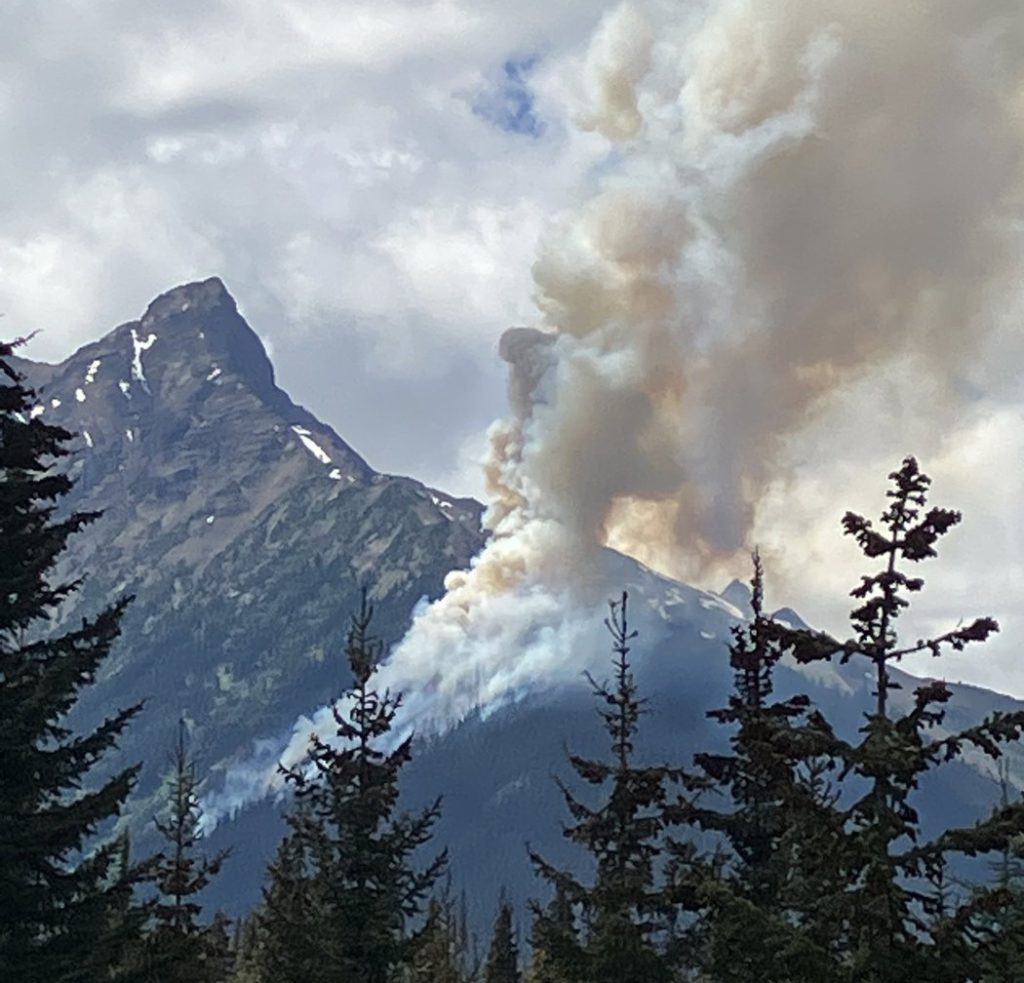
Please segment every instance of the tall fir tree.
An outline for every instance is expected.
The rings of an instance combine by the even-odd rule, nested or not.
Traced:
[[[497,913],[484,969],[484,983],[520,983],[521,978],[519,954],[514,924],[514,909],[503,891],[499,900]]]
[[[59,514],[59,507],[73,483],[59,468],[72,434],[47,423],[33,409],[38,400],[11,363],[15,344],[0,345],[0,583],[0,814],[0,979],[70,983],[108,978],[113,972],[134,919],[124,917],[127,875],[119,863],[120,843],[115,839],[96,845],[95,836],[120,813],[136,779],[138,768],[111,769],[111,753],[140,706],[119,710],[89,733],[73,734],[66,721],[83,688],[92,684],[118,635],[128,599],[121,599],[69,631],[52,631],[50,623],[62,603],[74,594],[82,581],[55,577],[55,567],[71,536],[98,517],[93,513]],[[90,785],[89,774],[100,765],[106,776]]]
[[[834,885],[839,874],[830,867],[827,844],[841,823],[829,774],[833,767],[834,733],[819,714],[811,712],[808,698],[801,695],[773,701],[775,667],[787,651],[784,628],[763,613],[764,578],[760,557],[755,551],[751,596],[752,620],[734,627],[729,651],[735,686],[725,708],[709,711],[707,716],[732,729],[730,753],[698,753],[691,785],[702,794],[680,802],[678,822],[713,835],[718,849],[708,857],[695,851],[690,841],[669,843],[675,861],[669,864],[689,910],[699,918],[687,941],[688,959],[720,983],[761,983],[768,980],[809,983],[832,978],[835,969],[828,931],[817,932],[816,898]]]
[[[1024,805],[1009,803],[972,827],[946,830],[930,840],[924,838],[914,800],[921,781],[934,770],[961,757],[967,747],[996,761],[1006,742],[1019,740],[1024,727],[1024,712],[996,712],[972,728],[949,734],[940,730],[952,692],[941,680],[923,681],[908,698],[894,699],[902,688],[891,667],[910,654],[960,651],[999,630],[992,618],[983,617],[932,638],[901,644],[897,621],[925,582],[909,574],[904,567],[936,556],[935,544],[962,519],[958,512],[926,505],[930,480],[909,457],[890,477],[889,506],[881,516],[881,531],[862,516],[847,512],[842,524],[868,559],[881,560],[881,569],[865,577],[852,593],[859,603],[850,616],[855,636],[843,643],[820,631],[790,630],[785,638],[797,662],[867,660],[874,683],[874,706],[854,743],[835,739],[831,750],[852,795],[841,803],[842,826],[828,845],[827,860],[841,875],[815,898],[819,914],[836,932],[835,946],[843,955],[843,971],[834,978],[862,983],[896,983],[907,979],[973,980],[971,964],[984,955],[984,946],[973,947],[976,921],[1001,909],[1003,897],[995,887],[964,896],[946,890],[947,874],[956,857],[1000,852],[1024,831]]]
[[[232,971],[229,978],[232,983],[262,983],[264,977],[260,964],[260,947],[258,914],[254,913],[247,918],[236,921],[233,949],[234,953],[234,961]]]
[[[315,881],[308,843],[311,831],[307,825],[308,811],[301,806],[288,818],[292,829],[282,840],[268,869],[261,905],[252,917],[237,963],[236,978],[251,983],[323,983],[338,978],[338,972],[323,959],[323,944],[320,933],[328,928],[318,894],[319,884]]]
[[[107,919],[107,938],[113,943],[108,954],[103,957],[103,967],[97,971],[96,978],[124,983],[151,983],[145,952],[146,927],[151,917],[154,902],[150,900],[140,903],[137,889],[146,882],[149,870],[148,862],[132,862],[130,836],[123,832],[117,839],[117,861],[106,880],[116,889]],[[100,951],[106,950],[109,942],[98,946]]]
[[[615,685],[601,685],[588,677],[602,708],[599,712],[610,741],[610,756],[603,761],[570,754],[569,761],[580,780],[595,788],[607,788],[607,795],[597,807],[588,806],[563,783],[559,783],[574,824],[565,829],[565,836],[588,852],[596,863],[596,881],[589,887],[566,871],[555,868],[536,853],[530,853],[538,873],[563,893],[566,900],[579,911],[584,930],[578,938],[566,931],[566,923],[556,924],[544,910],[535,910],[535,932],[544,946],[549,970],[567,983],[657,983],[672,980],[674,970],[665,951],[675,910],[657,868],[665,828],[669,824],[668,789],[683,773],[668,766],[648,766],[636,764],[634,743],[646,701],[638,696],[630,662],[630,645],[637,633],[629,629],[626,592],[611,606],[607,626],[613,641]]]
[[[292,975],[290,968],[273,977],[275,983],[299,983],[342,979],[356,983],[390,983],[401,979],[416,949],[411,927],[422,914],[431,890],[448,863],[446,850],[419,867],[413,855],[427,845],[440,812],[440,799],[416,814],[398,811],[400,773],[412,757],[412,735],[394,744],[392,730],[402,696],[375,690],[370,683],[383,650],[371,632],[373,610],[364,590],[360,610],[352,616],[345,653],[354,679],[350,690],[333,707],[335,733],[330,741],[313,735],[306,760],[297,767],[283,770],[300,806],[290,818],[292,849],[287,883],[271,877],[271,891],[291,891],[288,907],[307,912],[302,938],[308,939],[314,965],[303,975]],[[286,949],[291,946],[268,903],[261,922],[271,947]]]
[[[230,965],[230,951],[226,920],[220,913],[207,925],[200,921],[202,910],[198,897],[220,871],[230,851],[223,850],[211,857],[200,856],[202,813],[199,794],[200,786],[194,763],[188,753],[185,720],[180,720],[172,756],[167,815],[156,820],[156,828],[167,845],[148,865],[148,878],[158,892],[153,911],[154,923],[147,936],[146,954],[152,980],[165,983],[220,983],[226,978]]]

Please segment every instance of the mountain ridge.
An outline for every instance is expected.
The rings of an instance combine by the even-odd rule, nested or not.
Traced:
[[[60,572],[86,578],[80,594],[60,612],[60,623],[94,612],[119,594],[134,593],[122,635],[95,686],[87,688],[74,714],[82,722],[96,721],[114,706],[149,701],[122,746],[125,758],[146,763],[129,824],[143,847],[165,776],[166,753],[181,717],[189,729],[194,756],[212,794],[255,747],[273,764],[274,743],[301,716],[328,704],[348,683],[342,654],[347,618],[366,585],[377,608],[376,629],[386,647],[401,640],[419,603],[440,596],[448,572],[467,567],[484,543],[481,505],[404,477],[378,473],[328,425],[318,420],[276,385],[271,359],[219,278],[174,287],[155,299],[138,320],[125,322],[54,366],[18,359],[18,366],[39,392],[38,413],[78,434],[68,465],[76,484],[67,504],[104,515],[72,540]],[[406,792],[413,806],[441,792],[448,797],[439,835],[452,846],[458,881],[482,907],[472,916],[481,927],[490,916],[490,889],[506,882],[515,901],[525,901],[531,881],[521,842],[528,837],[556,862],[571,861],[558,837],[561,801],[549,775],[560,770],[565,737],[582,751],[595,750],[600,730],[586,684],[538,679],[532,690],[498,708],[484,708],[438,736],[422,735]],[[723,740],[704,714],[725,699],[731,679],[726,650],[731,628],[749,612],[747,588],[735,581],[717,595],[663,577],[620,554],[611,555],[601,574],[611,597],[629,588],[645,643],[637,652],[637,679],[656,709],[642,750],[676,760]],[[235,844],[237,861],[211,890],[210,898],[236,914],[257,900],[263,864],[276,844],[279,806],[266,801],[223,823],[213,834],[213,846]],[[870,681],[853,661],[845,667],[781,665],[779,692],[807,692],[842,729],[856,731],[870,702]],[[999,796],[991,774],[960,764],[947,780],[925,791],[929,812],[958,819],[980,814]],[[976,687],[956,687],[948,723],[952,728],[1020,701]],[[1024,761],[1018,748],[1011,755],[1014,782],[1020,786]],[[917,680],[898,673],[905,687],[895,699],[907,699]],[[587,666],[605,666],[605,652],[589,652]],[[800,615],[783,608],[778,615],[796,624]]]
[[[77,434],[67,464],[75,485],[65,506],[102,515],[71,541],[57,574],[84,578],[81,591],[58,612],[57,626],[95,612],[117,595],[135,595],[123,622],[123,635],[94,686],[87,689],[74,713],[83,723],[100,718],[111,705],[148,701],[139,725],[125,739],[124,755],[145,761],[136,816],[152,812],[176,719],[187,719],[199,767],[211,773],[243,743],[283,729],[312,704],[335,696],[346,680],[324,656],[329,641],[343,639],[345,619],[365,584],[381,611],[386,642],[398,640],[419,600],[439,596],[448,571],[466,565],[483,543],[478,502],[442,493],[410,478],[378,473],[334,431],[278,389],[266,350],[219,278],[174,287],[154,300],[138,320],[124,322],[52,366],[19,358],[16,364],[40,397],[32,412]]]
[[[238,534],[288,486],[313,474],[346,484],[374,482],[380,475],[334,431],[275,385],[273,367],[261,341],[238,312],[237,305],[218,277],[176,287],[156,298],[137,321],[127,321],[54,366],[19,360],[18,365],[41,396],[37,409],[48,420],[80,433],[85,453],[79,460],[74,505],[86,509],[111,507],[110,502],[129,501],[137,508],[190,509],[191,536],[203,538],[202,555],[212,557]],[[442,516],[477,524],[482,507],[471,500],[433,494]],[[138,467],[139,446],[153,437],[158,448]],[[201,486],[203,502],[189,499],[189,485]],[[101,469],[89,466],[97,452],[107,458]],[[246,455],[232,468],[231,457]]]

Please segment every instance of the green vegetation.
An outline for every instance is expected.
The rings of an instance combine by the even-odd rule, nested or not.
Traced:
[[[142,965],[152,983],[220,983],[226,976],[232,962],[226,920],[218,915],[209,926],[198,919],[203,909],[197,897],[219,872],[228,855],[226,850],[209,859],[198,854],[202,816],[199,797],[199,782],[186,745],[186,724],[181,720],[173,752],[167,816],[155,821],[166,848],[145,865],[146,879],[158,892],[152,907],[152,924],[147,931],[142,952]]]
[[[643,765],[635,762],[634,741],[644,706],[638,695],[629,662],[630,642],[637,636],[628,625],[627,594],[613,604],[607,624],[613,640],[615,681],[611,686],[590,680],[610,744],[608,759],[600,761],[570,754],[571,767],[586,785],[607,790],[600,804],[590,807],[565,784],[560,785],[573,822],[564,835],[591,855],[597,870],[595,883],[586,886],[567,871],[556,869],[536,853],[531,855],[540,875],[559,890],[579,919],[566,919],[563,912],[535,910],[535,930],[553,978],[569,981],[614,980],[623,983],[655,983],[672,979],[672,968],[663,942],[671,927],[672,904],[669,889],[659,881],[656,869],[664,831],[671,821],[667,805],[670,783],[679,777],[677,768]]]

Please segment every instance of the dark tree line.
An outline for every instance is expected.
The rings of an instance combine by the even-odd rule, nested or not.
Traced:
[[[632,739],[643,709],[629,670],[625,595],[611,610],[616,684],[596,689],[609,738],[609,756],[601,762],[569,757],[579,780],[606,789],[600,808],[588,808],[564,788],[573,824],[565,833],[596,860],[597,880],[587,886],[535,857],[540,873],[556,887],[551,907],[537,910],[534,925],[536,980],[551,983],[699,980],[726,983],[895,983],[906,980],[999,983],[1020,978],[1022,881],[1019,861],[1024,823],[1024,805],[1007,797],[988,819],[926,839],[914,802],[922,777],[972,750],[997,761],[1004,745],[1021,737],[1024,713],[996,713],[965,731],[951,734],[941,727],[951,692],[943,682],[925,681],[897,706],[892,664],[915,652],[960,651],[997,631],[994,620],[983,617],[930,639],[903,644],[895,626],[924,582],[908,568],[936,555],[936,542],[961,519],[959,513],[927,506],[928,479],[910,457],[890,477],[889,504],[877,528],[862,516],[846,514],[843,529],[880,568],[855,587],[850,640],[784,625],[764,615],[761,563],[755,554],[751,621],[735,628],[729,654],[735,682],[727,706],[708,714],[732,731],[730,753],[696,754],[691,769],[642,766],[631,757]],[[841,737],[805,696],[773,699],[773,671],[784,656],[803,664],[860,660],[871,667],[875,704],[854,741]],[[997,878],[989,885],[965,886],[952,875],[957,857],[997,856]]]
[[[70,479],[53,466],[68,453],[64,446],[72,434],[32,417],[33,395],[10,365],[12,345],[0,345],[0,708],[0,978],[29,981],[84,981],[100,978],[105,967],[114,965],[142,915],[132,910],[132,890],[120,843],[110,839],[90,851],[85,848],[99,828],[121,811],[135,783],[138,767],[130,767],[90,785],[87,775],[108,755],[140,707],[119,710],[89,734],[74,734],[63,724],[81,689],[91,683],[116,638],[127,599],[122,599],[63,634],[47,634],[46,623],[62,602],[78,589],[79,581],[55,579],[54,569],[69,537],[97,518],[92,514],[57,515],[58,504],[71,488]]]
[[[197,777],[187,755],[183,728],[175,747],[167,815],[156,822],[167,849],[144,861],[132,862],[126,836],[110,834],[135,785],[139,765],[109,772],[118,739],[140,711],[141,704],[118,710],[88,734],[73,733],[65,722],[82,689],[92,683],[119,635],[121,619],[131,598],[121,598],[71,630],[56,632],[49,627],[59,606],[79,589],[80,580],[56,578],[55,569],[70,537],[97,518],[96,513],[59,514],[61,501],[71,489],[71,480],[58,468],[72,434],[33,415],[35,396],[11,365],[15,345],[0,344],[0,831],[0,979],[30,983],[90,983],[107,980],[172,983],[176,980],[224,981],[232,961],[224,919],[202,925],[195,897],[218,871],[225,857],[204,860],[198,852],[200,814]]]
[[[728,748],[683,762],[645,763],[636,748],[647,706],[634,679],[627,595],[610,606],[611,681],[588,678],[608,741],[603,757],[568,756],[573,778],[559,783],[569,820],[563,831],[594,872],[586,879],[531,852],[541,897],[530,908],[523,940],[510,902],[498,897],[492,936],[481,945],[468,931],[464,900],[452,894],[447,851],[430,851],[440,799],[413,813],[399,808],[400,775],[414,753],[412,739],[393,732],[402,697],[373,687],[381,652],[367,595],[351,620],[345,651],[353,683],[333,707],[332,733],[312,737],[305,760],[281,772],[290,790],[286,834],[267,870],[262,902],[234,931],[223,916],[204,914],[200,895],[229,857],[203,855],[200,786],[183,721],[174,741],[164,809],[154,822],[163,845],[157,855],[136,862],[126,838],[112,832],[134,788],[138,767],[111,769],[116,744],[141,707],[121,708],[89,733],[73,733],[65,722],[82,688],[92,683],[118,635],[126,597],[66,632],[51,629],[52,616],[80,582],[54,576],[68,539],[96,516],[59,510],[72,484],[59,467],[71,435],[31,414],[36,399],[11,365],[12,345],[0,345],[0,922],[0,979],[70,983],[117,980],[145,983],[666,983],[897,983],[998,983],[1019,979],[1024,951],[1024,808],[1005,779],[1002,801],[979,823],[926,838],[914,803],[922,778],[971,751],[999,762],[1004,744],[1021,738],[1024,713],[998,713],[959,733],[943,727],[951,690],[934,680],[903,694],[891,666],[914,652],[960,651],[999,630],[987,617],[929,639],[903,642],[898,621],[924,583],[913,572],[961,516],[927,504],[929,480],[910,457],[891,475],[887,506],[878,524],[848,513],[842,525],[876,569],[854,587],[849,639],[781,624],[763,611],[764,571],[755,553],[750,620],[734,627],[729,652],[734,684],[726,705],[707,714],[729,732]],[[776,697],[773,674],[783,658],[802,664],[860,662],[871,672],[875,705],[854,737],[841,735],[806,696]],[[958,877],[962,857],[989,857],[993,874],[986,884],[966,885]]]

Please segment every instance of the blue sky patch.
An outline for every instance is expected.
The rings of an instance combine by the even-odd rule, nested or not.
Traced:
[[[545,132],[546,124],[535,112],[534,96],[529,86],[529,77],[540,60],[537,54],[520,58],[512,57],[503,62],[501,77],[488,89],[479,94],[473,104],[473,112],[490,123],[507,132],[525,135],[537,139]]]

